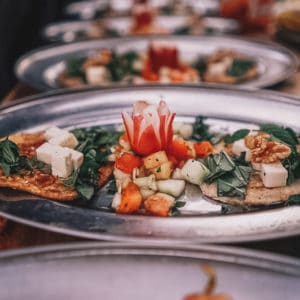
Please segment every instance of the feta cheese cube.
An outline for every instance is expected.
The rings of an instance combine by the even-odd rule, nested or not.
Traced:
[[[84,158],[83,153],[80,152],[69,148],[65,148],[71,153],[71,157],[73,166],[74,169],[78,169],[82,165]]]
[[[73,133],[65,132],[64,134],[51,138],[48,142],[51,144],[74,149],[78,144],[78,140],[77,139]]]
[[[105,66],[92,66],[90,67],[88,67],[85,72],[87,81],[90,85],[102,85],[107,83],[109,78],[109,73]]]
[[[60,177],[65,178],[69,177],[73,171],[73,167],[72,158],[71,154],[69,150],[61,147],[57,147],[52,155],[51,159],[51,163],[52,175]]]
[[[36,149],[36,151],[37,159],[47,164],[51,164],[51,161],[53,153],[55,153],[55,151],[57,148],[57,146],[47,143],[45,143]]]
[[[232,151],[235,155],[239,156],[242,152],[244,152],[246,153],[245,160],[249,162],[251,159],[251,151],[250,149],[246,147],[244,139],[240,139],[242,140],[235,141],[232,146]]]
[[[284,168],[280,162],[279,163],[265,164],[261,164],[261,167],[260,176],[262,180],[265,187],[269,188],[278,187],[282,187],[286,186],[286,184],[288,176],[288,171]]]
[[[44,134],[46,139],[46,140],[50,140],[52,138],[68,133],[68,131],[64,130],[54,126],[55,127],[52,127],[46,130]]]

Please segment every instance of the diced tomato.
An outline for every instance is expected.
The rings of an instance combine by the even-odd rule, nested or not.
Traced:
[[[120,135],[119,141],[129,142],[129,139],[127,133],[124,133],[121,137]]]
[[[195,143],[194,146],[196,153],[196,157],[203,158],[204,158],[213,153],[213,147],[211,143],[207,141],[202,141],[204,142]]]
[[[132,182],[129,182],[126,188],[122,190],[121,195],[121,202],[120,204],[116,210],[117,213],[126,214],[134,213],[134,212],[138,211],[141,205],[142,201],[142,196],[137,185]]]
[[[144,65],[144,67],[141,73],[142,77],[147,80],[152,81],[157,81],[159,80],[159,76],[158,73],[153,72],[151,67],[151,63],[150,63],[149,59],[146,59]]]
[[[121,156],[117,158],[115,163],[115,167],[125,173],[130,174],[131,174],[134,168],[137,168],[141,166],[142,162],[140,158],[130,153],[126,152],[121,155]]]
[[[193,158],[193,155],[189,146],[184,140],[178,139],[174,139],[176,140],[173,140],[171,145],[170,145],[168,149],[168,153],[170,156],[174,156],[177,160],[186,160],[190,158]]]

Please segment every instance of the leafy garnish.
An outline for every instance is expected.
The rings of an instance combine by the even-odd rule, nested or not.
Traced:
[[[117,187],[116,182],[115,180],[111,180],[108,186],[107,193],[113,195],[117,192]]]
[[[68,75],[72,77],[79,77],[85,80],[85,74],[82,68],[83,65],[86,60],[85,56],[80,58],[74,58],[67,60],[66,65],[66,70]]]
[[[242,139],[247,136],[250,132],[250,130],[248,129],[241,129],[236,131],[231,135],[227,134],[224,138],[224,142],[227,144],[229,144],[234,143],[234,142]]]
[[[181,215],[181,213],[178,209],[185,206],[186,202],[184,201],[179,201],[179,200],[175,202],[174,205],[171,210],[171,215],[173,216],[177,216]]]
[[[228,69],[227,74],[227,75],[235,77],[241,77],[245,76],[248,71],[255,66],[255,62],[251,60],[243,59],[234,59],[230,68]]]
[[[203,57],[199,57],[195,62],[193,65],[193,68],[195,68],[201,76],[204,75],[205,72],[207,68],[207,59]]]
[[[264,125],[260,125],[260,130],[272,135],[270,136],[281,142],[291,146],[294,147],[298,144],[298,141],[296,133],[290,128],[286,127],[287,128],[273,124],[262,124]]]
[[[111,58],[110,62],[106,65],[110,73],[112,81],[118,81],[122,80],[125,76],[130,74],[131,75],[135,74],[136,72],[133,67],[134,62],[137,58],[138,60],[138,55],[135,51],[131,51],[121,55],[117,55],[117,54],[113,52]]]
[[[222,136],[218,133],[216,133],[210,132],[210,127],[209,125],[205,123],[206,117],[201,116],[197,116],[194,123],[193,124],[193,130],[192,139],[196,140],[197,141],[209,141],[214,145],[221,141]]]
[[[79,170],[74,171],[70,177],[63,181],[64,185],[75,187],[80,196],[80,198],[86,201],[91,199],[98,187],[99,177],[99,168],[107,163],[108,156],[110,153],[110,147],[116,144],[122,132],[112,131],[98,127],[89,129],[83,128],[79,128],[72,131],[78,140],[79,144],[76,149],[84,154],[84,160]]]
[[[298,195],[293,195],[288,198],[287,204],[290,205],[300,205],[300,194],[296,194]]]
[[[207,182],[210,184],[215,182],[217,185],[217,196],[237,197],[242,199],[245,198],[246,191],[246,187],[249,181],[251,172],[253,172],[253,169],[247,165],[246,166],[244,160],[242,165],[240,165],[238,160],[234,160],[229,157],[224,151],[220,153],[211,155],[203,161],[206,166],[211,172],[205,180]]]

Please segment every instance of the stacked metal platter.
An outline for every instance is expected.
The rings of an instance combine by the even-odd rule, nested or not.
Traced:
[[[265,87],[274,85],[291,76],[297,69],[298,65],[298,61],[295,55],[286,48],[276,44],[268,43],[258,43],[254,41],[240,39],[235,37],[215,36],[205,36],[201,37],[185,36],[175,36],[170,35],[162,37],[160,36],[118,38],[106,39],[74,43],[69,44],[38,49],[33,51],[19,59],[16,65],[16,73],[19,79],[40,90],[46,90],[59,88],[58,79],[59,75],[65,70],[67,60],[73,58],[78,58],[91,55],[100,49],[111,49],[120,54],[130,51],[135,51],[138,53],[145,53],[150,43],[154,41],[168,43],[177,47],[183,59],[190,61],[202,55],[203,56],[211,54],[217,50],[226,47],[232,50],[245,54],[256,62],[259,75],[253,79],[244,82],[238,83],[239,86],[248,87]]]
[[[210,243],[252,241],[300,234],[300,206],[273,206],[243,211],[230,210],[225,215],[221,205],[217,205],[206,200],[197,188],[183,195],[183,202],[186,196],[193,201],[192,208],[178,217],[163,218],[150,216],[116,214],[109,210],[111,197],[105,190],[101,190],[87,208],[65,203],[63,204],[7,189],[0,189],[0,210],[2,215],[16,221],[54,231],[87,238],[110,240],[137,241],[150,241],[163,243],[184,242]],[[285,95],[262,91],[231,89],[217,87],[169,86],[127,87],[112,89],[62,92],[37,97],[33,99],[1,110],[1,129],[4,136],[20,131],[29,131],[33,132],[46,129],[53,125],[65,128],[87,127],[99,125],[109,127],[122,123],[120,111],[129,110],[132,103],[137,99],[144,99],[156,103],[161,97],[167,101],[172,110],[177,112],[176,120],[191,123],[198,114],[205,115],[216,128],[229,131],[262,123],[278,123],[293,128],[296,132],[300,132],[298,117],[300,111],[299,100]],[[283,121],[282,115],[287,116]]]
[[[42,300],[47,300],[55,297],[75,300],[84,298],[91,299],[104,298],[108,300],[119,299],[185,299],[189,295],[202,293],[208,280],[200,267],[207,264],[215,270],[217,280],[215,292],[215,296],[211,293],[210,297],[217,297],[218,294],[226,295],[232,299],[251,299],[280,300],[284,298],[291,300],[296,300],[300,291],[299,286],[300,265],[299,260],[272,254],[227,247],[205,246],[193,246],[189,245],[168,247],[143,245],[95,243],[75,244],[51,246],[0,253],[0,261],[1,271],[0,277],[1,299],[6,300],[31,299],[37,297]]]

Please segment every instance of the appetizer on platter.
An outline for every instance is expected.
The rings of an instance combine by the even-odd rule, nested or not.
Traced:
[[[252,79],[258,75],[256,62],[252,59],[244,55],[231,50],[221,49],[206,57],[202,56],[193,61],[183,61],[180,57],[180,53],[176,47],[165,43],[154,42],[149,45],[147,53],[140,53],[132,51],[122,54],[117,54],[111,50],[105,49],[98,50],[93,56],[70,59],[66,62],[65,71],[59,75],[58,80],[59,84],[63,87],[77,87],[88,85],[106,86],[113,83],[131,83],[135,84],[152,83],[158,82],[167,84],[170,83],[191,83],[208,82],[234,84]]]
[[[67,201],[78,199],[84,203],[88,203],[101,187],[105,186],[112,195],[109,207],[117,213],[126,214],[134,213],[161,216],[170,216],[178,213],[190,201],[185,193],[188,186],[194,186],[206,196],[214,201],[243,207],[264,206],[281,203],[296,204],[300,202],[300,160],[298,135],[291,129],[272,124],[262,124],[254,130],[241,129],[231,134],[224,134],[220,132],[211,132],[203,117],[197,117],[194,124],[174,123],[175,113],[171,112],[166,103],[162,100],[157,107],[145,101],[137,101],[133,106],[133,113],[122,112],[125,131],[111,130],[99,127],[89,128],[77,128],[71,131],[54,127],[49,128],[45,132],[29,133],[17,133],[0,140],[0,186],[24,191],[49,199]]]

